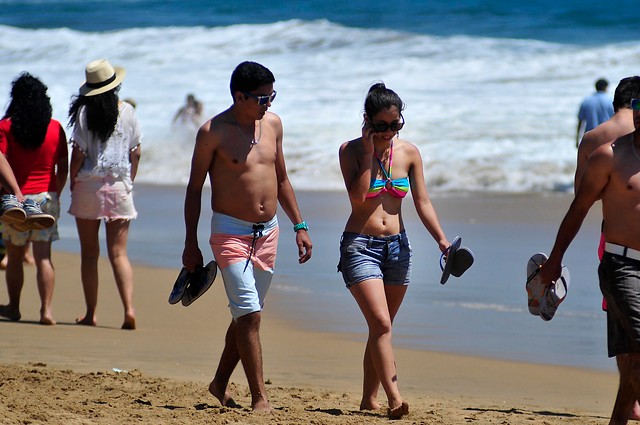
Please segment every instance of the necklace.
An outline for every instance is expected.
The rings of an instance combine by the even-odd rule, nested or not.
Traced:
[[[259,143],[261,136],[261,119],[259,122],[259,130],[257,140],[255,137],[255,123],[254,126],[253,136],[250,140],[243,132],[238,123],[233,113],[231,113],[234,123],[234,125],[237,131],[242,138],[243,139],[248,142],[253,146]]]

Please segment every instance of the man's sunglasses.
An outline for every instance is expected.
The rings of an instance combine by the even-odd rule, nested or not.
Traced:
[[[404,121],[404,117],[401,115],[399,120],[392,121],[391,123],[382,122],[380,123],[375,123],[369,119],[369,123],[374,131],[374,132],[381,133],[390,130],[394,132],[400,131],[403,127],[405,123]]]
[[[247,92],[243,92],[244,96],[250,97],[256,99],[259,105],[263,106],[271,102],[275,99],[277,93],[275,90],[269,95],[265,95],[261,96],[257,95]]]
[[[640,111],[640,98],[635,98],[631,100],[631,109],[634,111]]]

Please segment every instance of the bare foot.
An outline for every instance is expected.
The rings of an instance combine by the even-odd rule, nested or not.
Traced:
[[[256,403],[256,404],[252,406],[252,409],[253,413],[268,414],[272,412],[272,409],[269,404],[267,400],[261,400]]]
[[[121,327],[121,329],[126,330],[136,330],[136,326],[135,317],[125,317],[125,319]]]
[[[0,316],[4,317],[12,321],[19,321],[21,317],[20,311],[18,310],[11,309],[8,305],[0,305]]]
[[[388,413],[388,417],[393,420],[402,418],[404,416],[408,415],[409,411],[409,408],[408,403],[404,402],[401,405],[395,408],[389,408]]]
[[[86,317],[76,319],[76,324],[80,325],[89,326],[96,326],[96,322],[95,318],[93,319],[88,318],[85,316]]]
[[[35,260],[33,256],[28,252],[27,252],[24,257],[23,261],[25,265],[33,265],[35,264]],[[6,270],[8,263],[8,256],[5,254],[0,261],[0,270]]]
[[[47,314],[48,315],[41,315],[41,317],[39,323],[43,325],[55,325],[56,323],[56,322],[51,316]]]
[[[209,391],[212,395],[218,399],[222,406],[233,408],[238,408],[240,407],[232,398],[230,394],[227,390],[227,385],[223,388],[219,388],[220,386],[214,381],[212,381],[209,386]]]
[[[362,400],[360,405],[360,409],[361,411],[365,410],[374,411],[380,410],[381,406],[379,403],[375,401],[367,402],[364,400]]]

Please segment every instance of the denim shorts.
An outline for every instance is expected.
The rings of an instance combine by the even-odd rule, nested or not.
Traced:
[[[640,261],[631,259],[605,252],[598,269],[601,290],[607,302],[607,331],[608,353],[609,357],[630,353],[640,353]]]
[[[340,260],[337,271],[342,272],[343,280],[348,288],[360,282],[370,279],[381,279],[385,285],[408,285],[410,278],[412,250],[408,239],[404,230],[400,234],[384,237],[379,237],[347,232],[343,233],[340,244]]]

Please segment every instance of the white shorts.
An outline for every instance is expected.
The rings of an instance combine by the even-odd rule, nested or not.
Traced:
[[[135,219],[137,216],[133,201],[133,194],[129,185],[122,181],[109,177],[87,180],[76,181],[73,189],[71,193],[71,204],[68,212],[77,218],[95,220],[104,219],[107,221],[124,219],[125,220]]]

